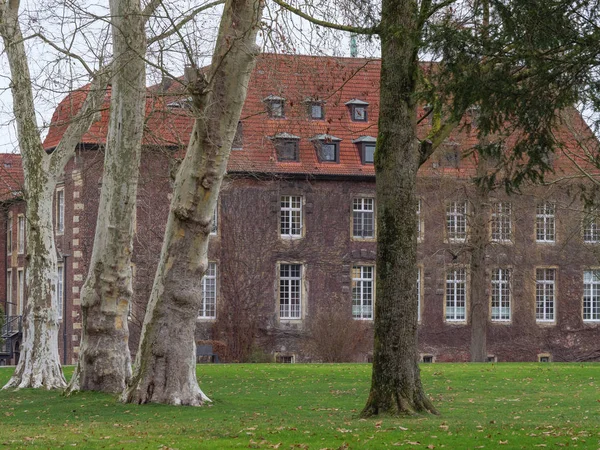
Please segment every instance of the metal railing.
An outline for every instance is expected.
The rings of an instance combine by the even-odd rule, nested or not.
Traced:
[[[21,314],[16,316],[5,316],[5,322],[1,329],[0,336],[5,339],[14,335],[22,332],[22,318]]]

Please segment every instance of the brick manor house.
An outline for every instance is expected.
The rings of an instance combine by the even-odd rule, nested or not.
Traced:
[[[375,59],[298,56],[265,54],[258,57],[215,216],[209,252],[210,265],[202,283],[202,306],[197,318],[197,341],[212,341],[224,360],[239,360],[258,353],[283,362],[323,360],[316,347],[352,345],[343,359],[368,362],[372,346],[371,326],[375,302],[376,204],[373,157],[377,133],[380,61]],[[555,132],[565,145],[552,159],[555,172],[544,186],[530,186],[517,196],[498,191],[490,193],[486,269],[489,318],[487,343],[490,361],[600,361],[600,220],[580,201],[580,185],[586,183],[573,167],[590,168],[584,157],[588,147],[596,142],[577,111],[569,110]],[[419,346],[424,362],[468,361],[470,338],[470,232],[472,213],[474,159],[466,154],[476,143],[476,123],[464,123],[421,169],[419,178],[418,241]],[[143,316],[159,256],[175,170],[185,148],[192,125],[186,96],[177,80],[167,79],[148,90],[147,117],[138,196],[133,259],[135,299],[130,314],[131,350],[136,351]],[[108,121],[108,92],[102,116],[82,138],[55,193],[54,221],[61,281],[59,285],[61,326],[58,342],[63,363],[70,364],[77,361],[82,324],[80,295],[91,255],[103,169],[103,153]],[[19,356],[22,307],[27,300],[24,203],[21,196],[22,173],[19,155],[0,155],[0,200],[2,204],[0,250],[0,300],[7,316],[0,363],[14,364]],[[56,109],[44,146],[49,152],[57,145],[68,121],[81,105],[86,90],[74,91]],[[422,136],[431,124],[423,119],[419,125]],[[424,105],[418,117],[426,115]]]

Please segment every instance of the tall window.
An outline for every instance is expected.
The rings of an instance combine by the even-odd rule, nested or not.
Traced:
[[[216,313],[217,277],[217,268],[215,262],[209,262],[208,267],[202,280],[201,295],[201,305],[198,317],[201,318],[216,318]]]
[[[417,220],[417,238],[419,241],[422,240],[423,236],[423,229],[421,212],[422,208],[422,200],[419,198],[417,202],[417,208],[416,212]]]
[[[512,227],[511,220],[512,212],[511,203],[505,202],[497,202],[492,205],[491,219],[491,235],[492,241],[499,242],[507,242],[512,240]]]
[[[13,218],[12,213],[11,211],[8,215],[7,222],[7,228],[6,235],[7,237],[6,242],[7,250],[7,254],[11,254],[12,253],[13,245],[13,238],[12,240],[13,232]]]
[[[543,202],[545,203],[538,204],[536,208],[536,238],[537,242],[555,242],[555,204],[548,202]]]
[[[17,303],[18,307],[17,307],[19,315],[23,315],[24,306],[25,300],[25,276],[24,269],[18,269],[17,274]]]
[[[584,285],[583,308],[583,321],[595,322],[600,321],[600,270],[596,269],[597,270],[584,271]]]
[[[213,212],[213,216],[212,220],[211,227],[210,235],[217,235],[218,227],[218,205],[216,205],[214,210]]]
[[[64,188],[57,188],[56,195],[56,231],[58,235],[64,233]]]
[[[421,269],[419,266],[417,269],[417,302],[418,320],[420,323],[421,319]]]
[[[297,319],[301,318],[301,307],[302,295],[301,291],[302,273],[302,264],[280,264],[279,271],[279,293],[280,319]]]
[[[556,270],[549,268],[536,269],[536,320],[539,322],[550,322],[555,320],[555,292]]]
[[[281,196],[281,210],[280,233],[282,237],[296,238],[301,237],[302,231],[302,196]]]
[[[374,208],[375,200],[372,198],[355,198],[353,201],[353,238],[374,238],[375,219],[374,214]]]
[[[585,243],[600,243],[600,219],[598,216],[599,211],[595,208],[586,208],[583,221],[583,239]]]
[[[7,313],[10,317],[16,314],[16,309],[13,303],[13,281],[12,270],[8,268],[7,272],[6,285],[6,293],[7,309],[8,309]]]
[[[353,319],[373,319],[373,307],[374,291],[373,287],[374,273],[374,266],[357,266],[352,267],[352,297],[353,301],[352,306]]]
[[[57,307],[59,322],[63,318],[64,288],[64,268],[63,264],[58,264],[57,269],[58,280],[57,281]]]
[[[18,228],[17,230],[18,234],[17,239],[18,237],[18,253],[22,255],[25,251],[25,219],[23,215],[19,215],[18,218]]]
[[[449,270],[446,275],[446,321],[466,321],[466,268],[455,268]]]
[[[492,286],[491,305],[491,321],[507,321],[511,320],[511,304],[510,281],[510,269],[497,268],[497,269],[492,270],[491,288]]]
[[[466,201],[460,202],[455,201],[449,204],[446,208],[446,228],[448,241],[461,242],[466,239],[467,229],[466,219],[467,205]]]

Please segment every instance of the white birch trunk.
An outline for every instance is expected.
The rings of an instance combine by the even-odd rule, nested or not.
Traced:
[[[66,384],[59,360],[58,339],[57,276],[57,257],[54,241],[52,214],[53,196],[56,183],[82,136],[92,123],[96,109],[103,99],[107,79],[104,73],[96,78],[80,111],[66,130],[60,143],[51,155],[45,154],[36,121],[30,74],[23,39],[18,20],[19,1],[2,0],[0,4],[0,29],[11,71],[11,88],[13,96],[13,108],[17,125],[18,137],[23,163],[27,227],[26,249],[28,264],[26,276],[28,299],[24,320],[23,338],[20,361],[12,377],[3,388],[63,388]]]
[[[123,401],[135,403],[160,403],[198,406],[208,400],[197,384],[194,332],[201,299],[201,280],[207,266],[207,251],[213,211],[216,204],[242,107],[246,96],[248,83],[258,49],[255,42],[263,6],[262,0],[226,0],[211,67],[207,78],[195,71],[188,79],[197,117],[185,158],[178,172],[159,263],[142,330],[142,336],[131,383],[123,396]]]
[[[110,0],[114,55],[110,115],[100,201],[92,256],[88,275],[82,291],[83,331],[78,365],[69,385],[69,391],[80,390],[91,390],[115,393],[122,393],[131,375],[131,364],[128,343],[128,312],[132,294],[132,277],[131,260],[139,167],[145,112],[146,97],[144,56],[146,47],[144,21],[139,0]]]

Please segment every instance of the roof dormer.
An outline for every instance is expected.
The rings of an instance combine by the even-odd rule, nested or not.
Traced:
[[[300,137],[286,132],[278,133],[270,138],[274,143],[277,155],[277,160],[280,162],[295,162],[299,161],[299,143]]]
[[[371,136],[361,136],[351,142],[357,145],[360,157],[362,164],[374,164],[374,156],[376,144],[376,138]]]
[[[339,162],[339,143],[341,139],[331,135],[327,134],[319,134],[314,136],[311,140],[315,146],[317,156],[320,162]]]
[[[367,109],[369,104],[368,102],[355,98],[345,103],[345,105],[349,107],[352,122],[353,121],[362,122],[366,122],[368,119]]]
[[[267,109],[267,113],[270,118],[274,118],[276,119],[281,118],[285,118],[285,98],[273,95],[270,95],[262,100],[266,105]]]

